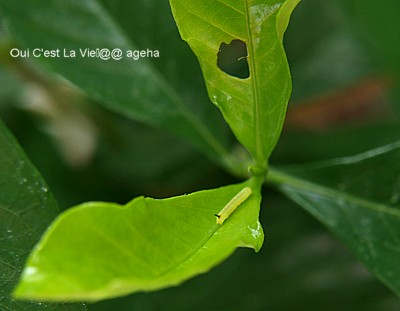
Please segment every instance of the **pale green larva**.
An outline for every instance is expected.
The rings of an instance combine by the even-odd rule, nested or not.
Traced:
[[[217,224],[222,225],[223,223],[236,209],[238,207],[245,201],[247,200],[252,193],[252,189],[249,187],[245,187],[234,196],[223,208],[219,213],[214,215],[217,217],[216,222]]]

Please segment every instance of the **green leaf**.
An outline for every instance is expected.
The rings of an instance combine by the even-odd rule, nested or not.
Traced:
[[[162,200],[139,197],[124,206],[112,203],[87,203],[69,210],[60,216],[51,226],[33,252],[25,268],[22,279],[15,292],[16,297],[51,300],[96,300],[123,295],[137,291],[149,291],[178,284],[195,275],[205,272],[225,259],[238,247],[250,247],[258,251],[263,243],[263,233],[258,218],[260,202],[260,186],[258,181],[250,180],[244,183]],[[215,214],[246,185],[252,187],[253,193],[231,216],[223,225],[217,225]]]
[[[45,182],[23,152],[16,141],[0,122],[0,239],[1,243],[0,256],[0,309],[8,311],[43,310],[86,310],[83,305],[53,305],[41,303],[19,302],[10,297],[10,293],[16,284],[24,263],[31,249],[35,244],[47,226],[55,217],[59,211],[56,203]]]
[[[104,61],[98,58],[80,57],[80,49],[120,48],[124,54],[129,50],[137,50],[136,45],[130,42],[107,13],[95,0],[76,0],[72,1],[54,0],[43,2],[29,0],[13,1],[0,0],[0,8],[7,28],[18,43],[24,48],[31,48],[31,54],[34,48],[53,49],[60,49],[60,57],[36,59],[53,71],[69,80],[95,99],[112,109],[134,119],[159,127],[168,129],[177,135],[185,139],[214,160],[224,163],[231,161],[225,147],[207,125],[207,119],[201,121],[198,114],[191,111],[188,104],[177,93],[168,82],[154,67],[148,59],[135,60],[124,57],[120,60],[112,60]],[[63,58],[63,49],[77,51],[76,58]],[[158,47],[141,47],[145,49]]]
[[[400,295],[400,224],[400,141],[350,157],[340,158],[291,169],[279,170],[271,170],[268,178],[271,182],[276,183],[281,190],[292,199],[307,210],[326,225],[345,242],[348,246],[367,267],[375,275],[398,295]]]
[[[282,38],[292,11],[300,0],[279,1],[275,0],[241,1],[216,1],[170,0],[174,16],[182,37],[190,46],[198,58],[205,78],[209,95],[212,102],[221,109],[225,119],[240,142],[246,147],[256,160],[258,165],[263,165],[271,153],[279,137],[282,127],[287,105],[291,91],[290,73],[282,43]],[[240,40],[246,44],[247,56],[242,56],[247,59],[250,77],[242,79],[227,73],[218,67],[218,53],[224,44],[231,44],[235,40]]]
[[[141,48],[146,48],[150,47],[159,49],[161,57],[156,59],[149,59],[152,64],[176,91],[179,95],[181,100],[185,102],[201,119],[207,123],[207,127],[222,141],[232,141],[233,136],[230,130],[219,111],[214,105],[207,104],[209,100],[203,77],[197,59],[186,43],[182,41],[177,30],[175,21],[171,13],[171,9],[168,1],[149,2],[148,0],[138,0],[134,1],[128,0],[101,0],[99,1],[118,23],[129,38],[134,41],[137,46]]]
[[[400,300],[365,270],[349,251],[313,217],[284,197],[268,190],[268,199],[262,204],[260,219],[264,227],[268,229],[268,241],[256,256],[244,249],[236,251],[229,259],[212,271],[189,281],[179,286],[160,291],[148,293],[140,293],[118,299],[103,301],[90,306],[91,311],[125,310],[168,311],[192,311],[217,310],[241,311],[246,310],[261,311],[265,310],[278,311],[363,311],[367,310],[396,311],[400,309]]]
[[[392,143],[399,138],[400,128],[400,122],[396,121],[384,122],[386,123],[369,124],[358,127],[355,126],[343,127],[327,131],[318,132],[302,131],[288,131],[284,132],[275,149],[271,157],[271,162],[275,165],[281,165],[307,163],[352,155],[360,153],[366,150],[378,148],[383,145]]]

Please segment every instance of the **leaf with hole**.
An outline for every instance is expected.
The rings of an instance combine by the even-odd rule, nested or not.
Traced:
[[[280,135],[287,106],[291,91],[291,83],[290,74],[282,42],[284,33],[289,21],[290,15],[300,0],[279,1],[275,0],[240,1],[226,0],[219,1],[170,0],[171,5],[181,36],[190,46],[198,58],[202,69],[211,101],[220,108],[224,117],[238,139],[248,150],[253,156],[259,166],[263,165],[271,153]]]

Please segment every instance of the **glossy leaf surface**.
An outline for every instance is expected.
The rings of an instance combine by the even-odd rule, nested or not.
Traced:
[[[205,78],[209,95],[212,102],[221,109],[225,119],[238,139],[248,150],[260,166],[267,160],[279,137],[291,91],[290,73],[282,43],[284,33],[288,24],[290,14],[300,0],[276,1],[278,0],[236,1],[225,0],[221,1],[170,0],[174,16],[182,37],[190,46],[198,58]],[[241,42],[246,44],[247,55],[243,55],[238,61],[247,59],[250,77],[242,79],[225,72],[218,67],[218,55],[223,46],[234,44],[236,42]]]
[[[271,170],[269,177],[283,192],[325,224],[344,241],[347,245],[367,267],[374,274],[384,283],[399,295],[400,289],[400,230],[400,141],[355,156],[326,161],[307,166],[282,170]]]
[[[398,311],[400,307],[400,300],[372,276],[343,245],[315,219],[300,207],[283,196],[265,189],[264,193],[269,198],[262,204],[260,220],[266,230],[267,238],[263,247],[257,255],[244,249],[236,252],[225,262],[212,271],[193,279],[177,287],[149,293],[141,293],[117,299],[100,302],[90,306],[91,311],[125,310],[168,311],[190,311],[218,310],[241,311],[245,310],[260,311],[270,310],[275,311],[363,311],[367,310]]]
[[[253,179],[244,183],[162,200],[139,197],[124,206],[111,203],[87,203],[69,210],[60,216],[49,229],[29,259],[21,281],[15,292],[18,297],[51,300],[97,300],[119,296],[138,291],[149,291],[178,284],[195,275],[205,272],[226,258],[238,247],[249,247],[258,251],[263,243],[263,232],[258,219],[260,200],[259,188]],[[215,214],[246,185],[252,187],[254,193],[221,225],[217,225]]]
[[[1,244],[0,253],[0,309],[5,311],[50,310],[70,311],[75,310],[86,310],[83,305],[62,305],[17,301],[11,297],[11,293],[18,280],[20,272],[29,253],[49,223],[55,218],[59,211],[57,204],[43,179],[30,162],[15,140],[1,122],[0,125],[0,240]]]

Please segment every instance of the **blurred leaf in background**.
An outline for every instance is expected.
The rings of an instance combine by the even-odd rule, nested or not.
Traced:
[[[308,211],[323,223],[342,240],[375,275],[399,296],[400,290],[400,284],[398,276],[400,272],[398,263],[400,259],[400,214],[399,210],[400,192],[399,178],[400,140],[396,142],[352,156],[317,162],[300,166],[284,167],[270,170],[268,178],[275,183],[281,191]]]
[[[400,5],[399,1],[393,0],[383,0],[378,3],[371,0],[347,0],[342,2],[347,16],[351,17],[349,20],[349,25],[358,36],[362,37],[369,46],[371,51],[375,57],[375,60],[389,72],[395,73],[399,74],[400,70]]]
[[[371,0],[356,0],[342,1],[343,7],[348,17],[348,25],[361,40],[368,50],[374,62],[380,69],[381,74],[391,76],[393,87],[390,94],[393,99],[397,114],[400,112],[400,18],[400,2],[396,0],[384,0],[377,3]]]
[[[29,161],[12,136],[0,122],[0,164],[2,168],[0,172],[0,239],[1,243],[0,256],[1,267],[0,280],[0,309],[13,311],[22,310],[42,310],[46,309],[67,311],[71,310],[86,310],[84,305],[59,305],[16,300],[11,297],[11,292],[18,281],[20,272],[31,249],[35,245],[46,228],[59,212],[57,204],[44,180]]]

